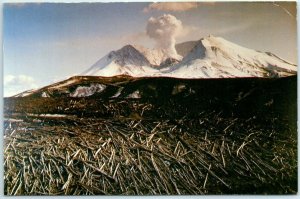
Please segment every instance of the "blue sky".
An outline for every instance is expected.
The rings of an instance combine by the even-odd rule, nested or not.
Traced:
[[[177,42],[197,40],[209,34],[222,37],[243,46],[263,51],[270,51],[287,60],[297,63],[296,38],[296,4],[282,3],[233,3],[227,2],[223,3],[204,3],[178,10],[174,8],[170,9],[168,5],[152,7],[150,3],[64,3],[59,4],[35,3],[5,4],[3,12],[4,16],[3,20],[4,68],[4,96],[9,96],[28,89],[37,88],[80,73],[86,69],[111,50],[115,50],[127,44],[137,44],[149,47],[154,47],[154,42],[146,36],[145,29],[148,19],[152,16],[159,16],[163,14],[172,14],[183,23],[183,31],[178,37]]]

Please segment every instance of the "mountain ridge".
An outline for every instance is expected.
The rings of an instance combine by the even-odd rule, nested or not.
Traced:
[[[297,69],[296,65],[289,62],[270,52],[262,52],[246,48],[233,43],[222,38],[210,35],[197,41],[190,41],[177,45],[177,50],[184,56],[174,57],[168,57],[162,50],[156,49],[148,49],[144,47],[135,45],[127,45],[116,51],[112,51],[98,61],[80,75],[111,76],[120,75],[124,74],[136,77],[151,76],[164,76],[182,78],[215,78],[238,77],[279,77],[292,75],[296,74]]]
[[[232,82],[231,88],[235,81],[237,85],[233,87],[238,87],[240,83],[251,82],[259,84],[255,82],[274,82],[281,78],[284,81],[296,81],[297,76],[291,76],[280,78],[269,78],[265,77],[261,78],[254,77],[242,78],[204,78],[200,79],[190,78],[184,78],[164,77],[160,76],[154,77],[134,77],[127,75],[120,75],[111,77],[91,76],[74,76],[62,81],[46,86],[42,88],[23,92],[12,97],[24,97],[45,98],[68,97],[72,98],[89,97],[99,97],[99,99],[106,98],[112,99],[117,98],[156,98],[159,96],[165,95],[169,97],[175,97],[179,95],[184,94],[185,97],[197,95],[201,92],[204,96],[208,91],[198,89],[204,85],[214,85],[221,84],[220,88],[226,89],[226,82]]]
[[[297,66],[285,60],[270,52],[262,52],[242,47],[219,37],[210,36],[196,41],[191,41],[177,45],[178,52],[182,53],[183,58],[179,60],[171,57],[167,57],[162,50],[150,50],[141,46],[133,45],[127,45],[116,51],[112,51],[103,57],[81,74],[39,89],[25,91],[12,97],[25,97],[35,95],[41,97],[61,96],[82,97],[90,96],[111,89],[110,93],[110,97],[117,95],[122,92],[117,84],[122,84],[122,81],[136,81],[140,79],[160,77],[187,79],[209,79],[232,78],[276,78],[297,75]],[[97,84],[99,79],[106,84]]]

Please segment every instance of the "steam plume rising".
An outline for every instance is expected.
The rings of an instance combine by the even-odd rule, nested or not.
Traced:
[[[163,50],[170,57],[180,59],[180,55],[177,54],[175,47],[176,41],[176,37],[181,30],[182,28],[182,22],[175,17],[175,16],[168,14],[164,15],[156,18],[152,17],[148,20],[148,25],[147,23],[146,31],[148,36],[156,41],[157,47]]]

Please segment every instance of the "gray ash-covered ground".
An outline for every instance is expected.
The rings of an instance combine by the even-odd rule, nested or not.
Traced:
[[[125,90],[140,90],[141,99],[112,98],[103,96],[79,98],[60,96],[45,98],[35,96],[19,98],[5,98],[4,103],[4,187],[6,195],[81,195],[104,194],[146,195],[163,194],[297,194],[297,76],[278,79],[261,79],[253,78],[245,79],[185,80],[165,78],[149,78],[126,82]],[[170,96],[172,88],[183,81],[187,89]],[[149,83],[153,85],[161,85],[161,90],[147,90]]]

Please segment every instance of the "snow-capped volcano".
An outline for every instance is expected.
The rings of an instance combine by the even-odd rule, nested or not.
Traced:
[[[208,78],[212,77],[216,78],[227,77],[247,77],[286,76],[297,73],[297,66],[284,60],[271,53],[265,53],[242,47],[219,37],[209,36],[198,41],[195,47],[183,58],[182,62],[175,66],[164,71],[172,76],[191,77],[196,77]]]
[[[152,74],[156,74],[158,72],[157,68],[159,68],[160,64],[169,59],[166,55],[163,50],[157,49],[150,50],[141,46],[127,45],[116,51],[112,51],[98,61],[81,75],[104,76],[126,75],[137,76],[148,76]]]
[[[148,72],[154,72],[150,65],[151,65],[147,58],[132,45],[127,45],[119,50],[111,52],[102,58],[93,65],[86,71],[83,73],[84,75],[105,76],[112,76],[124,74],[139,76],[144,76]]]
[[[152,50],[139,46],[135,46],[129,45],[125,46],[119,50],[111,52],[102,58],[81,75],[104,76],[112,76],[125,74],[136,77],[149,76],[165,76],[181,78],[213,78],[236,77],[278,77],[296,74],[297,70],[297,66],[282,59],[271,53],[265,53],[243,47],[228,41],[220,37],[209,36],[196,42],[189,42],[189,45],[177,45],[178,52],[184,52],[184,58],[167,57],[165,53],[161,50]],[[179,49],[187,46],[192,49]],[[192,48],[191,44],[196,44]]]

